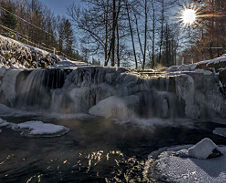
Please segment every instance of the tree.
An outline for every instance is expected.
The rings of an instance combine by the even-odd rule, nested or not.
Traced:
[[[14,14],[13,13],[13,6],[10,0],[7,4],[3,1],[2,5],[0,6],[2,6],[8,11],[4,11],[2,12],[1,21],[3,25],[13,30],[16,30],[17,28],[17,20]]]
[[[65,53],[70,56],[74,55],[73,54],[73,44],[75,41],[73,40],[75,40],[72,28],[72,26],[69,20],[67,18],[64,25],[65,42]]]

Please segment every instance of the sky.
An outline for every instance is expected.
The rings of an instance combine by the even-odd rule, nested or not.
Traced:
[[[78,5],[82,5],[81,4],[80,0],[39,0],[50,9],[57,15],[67,16],[67,7],[69,7],[73,2]]]

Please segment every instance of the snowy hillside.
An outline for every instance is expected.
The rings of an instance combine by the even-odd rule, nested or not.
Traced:
[[[30,46],[14,40],[0,35],[0,65],[9,66],[7,67],[16,68],[44,68],[53,66],[54,67],[72,67],[88,65],[86,63],[82,62],[72,62],[66,58],[62,57],[35,47]]]
[[[27,45],[6,37],[0,35],[0,62],[2,65],[14,67],[37,68],[50,66],[61,60],[59,56],[53,54],[43,50],[30,46]]]

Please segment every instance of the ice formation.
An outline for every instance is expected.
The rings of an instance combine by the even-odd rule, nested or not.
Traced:
[[[22,136],[31,137],[54,137],[61,136],[69,132],[69,129],[65,127],[64,126],[47,123],[43,123],[42,121],[30,121],[22,123],[17,124],[8,122],[0,118],[0,128],[9,127],[16,131],[20,131]]]
[[[93,106],[89,111],[89,113],[93,115],[98,116],[109,118],[115,118],[126,119],[135,117],[134,112],[133,113],[134,109],[138,104],[139,100],[138,96],[132,96],[121,98],[121,99],[117,97],[113,96],[111,97],[110,97],[100,101],[97,105]]]
[[[161,118],[167,119],[170,118],[190,118],[194,119],[203,118],[226,118],[226,102],[224,97],[219,90],[219,84],[214,74],[208,75],[201,73],[196,73],[192,72],[157,78],[143,79],[136,75],[130,73],[125,69],[121,69],[97,67],[88,67],[80,67],[73,69],[49,69],[21,70],[7,69],[4,67],[0,68],[0,99],[0,103],[9,107],[39,112],[68,114],[89,113],[99,116],[126,118],[124,117]]]

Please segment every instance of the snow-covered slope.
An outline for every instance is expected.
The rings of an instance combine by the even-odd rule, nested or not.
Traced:
[[[0,35],[0,62],[2,65],[14,67],[30,68],[34,68],[45,67],[52,65],[61,60],[62,59],[58,56],[43,50],[22,43],[6,37]]]
[[[203,61],[196,63],[188,65],[173,66],[166,70],[170,72],[181,71],[194,71],[198,69],[213,70],[214,68],[217,73],[218,71],[226,68],[226,54],[225,54],[220,57],[209,60]]]
[[[87,64],[83,62],[75,62],[71,61],[64,57],[62,57],[35,47],[30,46],[6,37],[0,35],[0,66],[3,65],[12,68],[38,68],[55,67],[59,68],[72,67],[76,67],[87,66]]]

